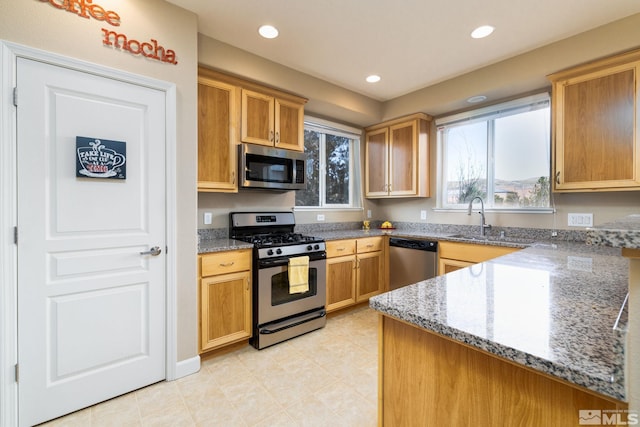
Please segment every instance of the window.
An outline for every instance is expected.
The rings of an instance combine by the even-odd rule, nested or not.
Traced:
[[[474,197],[482,197],[486,208],[509,210],[548,210],[550,206],[550,115],[549,96],[545,93],[436,120],[441,168],[438,207],[448,209],[465,209]]]
[[[359,135],[358,130],[349,128],[318,119],[309,119],[305,124],[304,136],[305,152],[307,156],[306,171],[307,189],[296,191],[296,207],[349,208],[360,206],[359,179]]]

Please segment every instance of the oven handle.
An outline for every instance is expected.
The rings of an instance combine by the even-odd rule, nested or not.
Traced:
[[[314,315],[309,317],[305,317],[299,321],[282,326],[274,329],[262,328],[258,329],[260,334],[272,334],[294,327],[326,316],[326,310],[322,310]]]
[[[272,258],[268,259],[258,260],[258,268],[268,268],[286,265],[288,265],[289,259],[290,257],[279,257],[277,258]],[[309,260],[310,262],[323,260],[326,259],[326,252],[323,252],[311,254],[309,256]]]

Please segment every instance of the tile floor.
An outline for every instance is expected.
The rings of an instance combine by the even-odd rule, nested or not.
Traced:
[[[43,424],[48,427],[73,426],[91,427],[102,426],[269,426],[319,426],[372,427],[377,425],[377,313],[365,306],[330,317],[325,328],[260,351],[248,346],[230,353],[203,361],[201,369],[198,373],[172,382],[162,382]]]

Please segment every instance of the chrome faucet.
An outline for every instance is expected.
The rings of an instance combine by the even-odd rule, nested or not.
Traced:
[[[478,196],[476,196],[469,202],[468,209],[468,215],[471,215],[472,205],[475,200],[480,200],[481,206],[481,210],[482,211],[478,212],[481,216],[481,227],[480,232],[481,236],[485,237],[485,232],[486,230],[491,228],[491,225],[486,224],[485,222],[485,218],[484,203],[482,198]]]

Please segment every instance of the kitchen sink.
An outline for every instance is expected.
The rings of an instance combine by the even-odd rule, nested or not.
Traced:
[[[530,239],[517,237],[497,236],[481,236],[477,234],[455,234],[448,236],[449,238],[479,242],[502,242],[506,243],[528,245],[533,244],[536,240]]]

